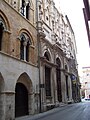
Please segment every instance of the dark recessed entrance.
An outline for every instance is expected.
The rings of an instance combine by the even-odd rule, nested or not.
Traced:
[[[23,116],[28,115],[28,92],[25,86],[21,83],[17,83],[16,86],[15,93],[16,91],[15,98],[15,117]]]
[[[61,63],[58,57],[56,60],[57,67],[56,70],[56,74],[57,86],[57,91],[58,101],[61,102],[62,102],[62,97],[61,84],[61,73],[60,69],[61,67]]]

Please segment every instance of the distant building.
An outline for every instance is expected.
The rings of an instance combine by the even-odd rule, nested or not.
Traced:
[[[82,90],[84,90],[84,95],[86,96],[83,96],[87,99],[90,98],[90,67],[83,67],[82,69],[83,73],[82,80],[82,88],[81,86]]]

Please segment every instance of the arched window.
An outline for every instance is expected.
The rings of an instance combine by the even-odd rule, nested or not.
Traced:
[[[45,84],[46,96],[51,96],[51,68],[46,65],[45,66]],[[49,57],[49,53],[47,52],[45,52],[44,57],[49,61],[50,60]]]
[[[22,33],[20,37],[21,38],[20,45],[20,59],[27,61],[29,61],[29,45],[33,44],[31,42],[31,40],[26,33]]]
[[[0,50],[2,50],[2,43],[3,31],[5,29],[7,29],[5,23],[5,22],[1,15],[0,16]]]
[[[50,61],[49,60],[49,56],[47,52],[45,52],[44,56],[46,60]]]

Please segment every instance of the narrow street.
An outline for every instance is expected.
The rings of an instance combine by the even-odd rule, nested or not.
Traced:
[[[81,103],[72,105],[65,107],[63,107],[65,108],[61,110],[56,113],[54,113],[43,118],[43,119],[44,120],[90,120],[90,103],[88,102],[86,103]],[[42,118],[40,119],[38,120],[42,120]]]
[[[53,109],[53,110],[43,113],[40,114],[35,116],[22,118],[23,119],[16,119],[19,120],[90,120],[90,102],[82,102],[80,103],[72,104],[62,107]]]

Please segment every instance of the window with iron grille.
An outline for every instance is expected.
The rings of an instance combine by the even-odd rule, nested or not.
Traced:
[[[50,82],[51,69],[49,67],[45,66],[45,84],[46,92],[46,96],[51,96],[51,80]]]

